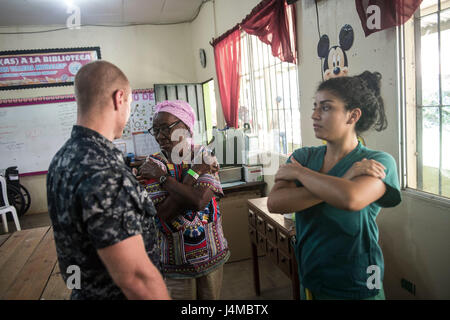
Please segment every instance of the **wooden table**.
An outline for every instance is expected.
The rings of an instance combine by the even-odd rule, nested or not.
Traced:
[[[291,279],[294,299],[300,300],[300,289],[297,263],[291,242],[296,233],[294,222],[280,214],[273,214],[268,211],[267,206],[267,197],[263,198],[251,199],[247,201],[248,209],[248,227],[252,251],[252,255],[254,275],[254,283],[256,294],[260,296],[260,287],[258,257],[258,252],[266,254],[273,263],[279,268]]]
[[[71,289],[68,289],[61,276],[59,270],[52,228],[50,227],[40,227],[42,228],[27,229],[10,234],[0,235],[0,300],[65,300],[70,298]]]

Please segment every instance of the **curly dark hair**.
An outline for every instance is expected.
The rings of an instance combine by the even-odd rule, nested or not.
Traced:
[[[332,78],[321,83],[318,87],[317,91],[328,91],[334,94],[343,100],[347,110],[352,110],[356,108],[360,108],[362,114],[355,126],[356,133],[359,134],[369,129],[373,126],[377,131],[381,131],[387,128],[387,121],[385,113],[384,104],[383,100],[380,94],[380,86],[381,74],[378,72],[365,71],[358,76]]]

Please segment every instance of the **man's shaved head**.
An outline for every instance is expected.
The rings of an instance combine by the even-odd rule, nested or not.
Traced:
[[[123,90],[129,93],[129,81],[123,72],[117,67],[111,63],[103,60],[98,60],[84,65],[77,73],[75,79],[75,94],[80,114],[81,113],[85,113],[97,108],[102,108],[111,103],[114,93],[118,90]]]

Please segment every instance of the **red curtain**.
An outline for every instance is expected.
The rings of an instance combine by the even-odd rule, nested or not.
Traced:
[[[392,27],[401,25],[411,18],[411,17],[420,5],[423,0],[355,0],[356,6],[366,37],[375,32],[383,30]],[[369,28],[368,23],[368,18],[373,22],[376,17],[374,16],[376,11],[367,12],[368,7],[373,5],[377,6],[379,8],[380,28]]]
[[[241,29],[250,34],[256,36],[263,42],[271,46],[273,56],[277,57],[282,61],[286,62],[297,63],[296,34],[296,21],[295,4],[287,5],[286,0],[262,0],[242,22],[212,42],[214,50],[216,70],[223,112],[228,127],[238,128],[238,111],[239,107],[241,52],[240,43],[240,31]]]
[[[223,113],[228,127],[238,128],[238,109],[240,86],[240,71],[241,61],[240,30],[236,26],[235,28],[219,39],[213,43],[214,47],[215,64]]]
[[[296,18],[295,5],[288,5],[285,0],[264,0],[258,4],[246,18],[241,22],[241,28],[250,35],[256,35],[262,42],[271,46],[273,56],[278,57],[281,61],[295,63],[297,58],[296,41]]]

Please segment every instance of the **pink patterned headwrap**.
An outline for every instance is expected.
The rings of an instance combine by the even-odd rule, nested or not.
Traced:
[[[155,107],[155,116],[160,112],[166,112],[171,114],[175,116],[179,119],[188,127],[193,137],[194,131],[194,124],[196,120],[195,114],[191,106],[187,102],[180,100],[168,100],[157,104]]]

